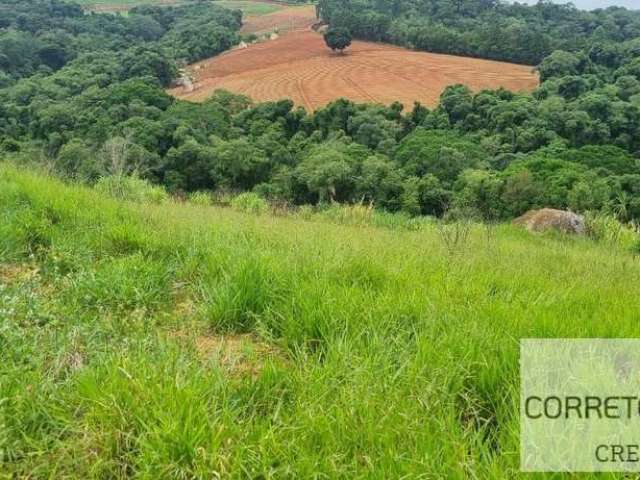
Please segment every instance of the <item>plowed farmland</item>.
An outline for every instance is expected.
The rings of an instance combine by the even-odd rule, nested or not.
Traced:
[[[435,106],[445,86],[459,83],[467,85],[475,91],[502,87],[515,91],[530,91],[538,85],[538,77],[531,67],[500,62],[413,51],[389,45],[357,41],[343,54],[333,53],[327,48],[321,35],[311,30],[310,26],[316,21],[314,6],[302,6],[282,9],[267,15],[248,17],[242,30],[246,33],[289,32],[277,39],[251,45],[247,48],[235,50],[190,66],[194,89],[176,88],[170,92],[178,98],[195,101],[203,101],[219,88],[249,96],[256,101],[268,101],[288,98],[311,111],[319,108],[336,99],[343,97],[358,102],[373,102],[387,104],[398,101],[410,107],[416,100],[427,106]]]

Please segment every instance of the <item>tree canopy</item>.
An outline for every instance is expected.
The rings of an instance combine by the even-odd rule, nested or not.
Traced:
[[[44,162],[58,173],[91,183],[117,167],[162,185],[174,193],[202,190],[253,191],[266,198],[298,205],[325,202],[370,202],[383,209],[436,216],[452,209],[464,209],[486,219],[508,218],[538,206],[615,212],[622,218],[640,220],[640,55],[639,14],[618,8],[587,12],[545,2],[530,7],[475,0],[319,1],[320,14],[336,29],[349,28],[356,38],[391,41],[419,48],[538,63],[542,83],[531,95],[500,90],[474,92],[464,85],[452,85],[443,92],[438,107],[361,104],[342,99],[310,113],[286,100],[256,104],[249,98],[219,91],[201,105],[177,100],[163,90],[175,79],[182,64],[220,53],[238,41],[242,13],[199,2],[178,7],[135,7],[128,16],[83,13],[79,6],[57,0],[0,0],[0,154],[17,162]],[[504,38],[490,47],[486,38]]]
[[[334,28],[333,27],[328,29],[324,35],[324,39],[328,47],[335,51],[336,49],[342,53],[346,48],[350,46],[352,41],[352,37],[350,31],[345,28],[338,27]]]

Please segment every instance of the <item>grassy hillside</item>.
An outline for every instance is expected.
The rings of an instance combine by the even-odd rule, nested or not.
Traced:
[[[228,209],[181,204],[149,205],[116,202],[88,189],[66,185],[46,177],[0,165],[0,478],[378,478],[514,478],[518,468],[518,340],[523,337],[637,336],[640,261],[627,252],[588,240],[532,235],[505,225],[492,230],[474,226],[467,241],[448,249],[437,227],[425,227],[419,231],[334,225],[326,222],[244,214]]]

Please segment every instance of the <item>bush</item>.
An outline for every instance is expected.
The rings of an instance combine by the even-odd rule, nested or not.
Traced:
[[[242,41],[243,41],[247,43],[252,43],[258,40],[258,36],[256,34],[252,33],[244,35],[241,37]]]
[[[256,193],[250,192],[242,193],[231,200],[231,207],[238,211],[260,215],[265,213],[268,211],[269,207],[268,203]]]
[[[168,200],[168,194],[162,187],[156,186],[151,184],[147,181],[134,176],[110,176],[100,178],[95,187],[99,192],[118,199],[142,203],[162,204]]]

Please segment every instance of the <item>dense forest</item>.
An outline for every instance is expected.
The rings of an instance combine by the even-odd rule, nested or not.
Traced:
[[[358,105],[342,99],[312,114],[286,100],[256,105],[246,98],[221,91],[200,105],[177,100],[164,92],[183,64],[217,54],[240,40],[241,13],[200,2],[178,7],[136,7],[128,16],[84,14],[78,6],[57,0],[0,0],[0,151],[17,162],[38,161],[61,173],[90,183],[105,175],[137,174],[178,194],[200,190],[253,191],[270,200],[299,205],[334,201],[371,203],[381,208],[416,215],[466,214],[488,219],[509,218],[537,206],[611,211],[624,221],[640,218],[640,13],[614,8],[589,13],[543,1],[535,6],[507,5],[489,0],[321,0],[318,12],[334,25],[351,29],[353,37],[389,41],[423,49],[539,64],[541,86],[531,95],[498,90],[473,93],[463,85],[450,86],[442,95],[440,107],[430,110],[421,105]]]
[[[318,0],[318,12],[324,21],[334,26],[348,28],[357,38],[388,42],[428,51],[501,60],[532,65],[536,65],[555,50],[576,51],[588,50],[597,45],[625,42],[640,37],[640,13],[614,7],[604,10],[589,12],[579,10],[569,3],[561,4],[543,0],[532,6],[502,2],[498,0]]]

